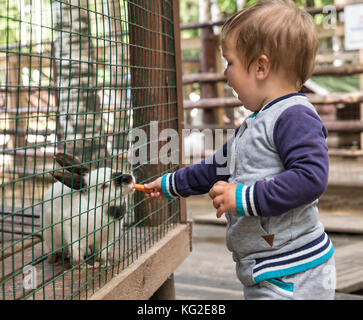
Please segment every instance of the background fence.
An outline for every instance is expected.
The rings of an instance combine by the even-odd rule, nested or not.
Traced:
[[[44,194],[56,180],[52,177],[55,172],[66,173],[57,163],[54,157],[58,151],[73,155],[68,167],[74,177],[78,164],[75,157],[92,170],[108,166],[117,172],[133,173],[139,183],[146,183],[165,173],[177,169],[177,164],[153,164],[149,156],[147,163],[133,165],[129,162],[131,143],[127,138],[131,129],[140,128],[150,135],[150,121],[157,120],[159,132],[165,128],[179,129],[178,120],[176,73],[174,38],[174,21],[180,21],[173,15],[173,1],[79,0],[56,1],[42,0],[0,0],[0,153],[0,299],[63,299],[86,298],[136,259],[180,221],[180,201],[148,201],[140,191],[127,196],[128,205],[119,237],[109,236],[106,250],[113,250],[113,262],[104,269],[93,264],[96,254],[87,250],[86,261],[74,265],[68,263],[65,251],[59,264],[50,259],[55,252],[49,251],[42,240],[47,227],[42,216],[55,199],[44,200]],[[103,188],[101,204],[89,203],[84,210],[79,201],[74,207],[72,222],[115,203],[122,207],[122,197]],[[117,176],[103,178],[101,174],[95,185],[69,191],[74,200],[82,193],[84,202],[100,186],[116,182]],[[97,227],[101,230],[108,230],[115,220]],[[55,205],[51,210],[66,210],[61,196],[61,208]],[[76,238],[65,246],[66,250],[81,239]],[[148,139],[147,149],[156,146]],[[97,229],[89,229],[88,233],[96,233]],[[86,262],[92,267],[84,268]],[[68,225],[60,223],[64,229]]]

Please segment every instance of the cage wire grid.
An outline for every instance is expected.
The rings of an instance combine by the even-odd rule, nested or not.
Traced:
[[[147,149],[156,145],[150,138],[150,121],[157,121],[159,132],[166,128],[178,129],[173,4],[172,0],[149,1],[137,0],[50,1],[46,0],[0,0],[2,11],[0,15],[0,164],[1,168],[0,209],[0,299],[85,299],[134,261],[180,221],[179,201],[151,201],[140,192],[127,195],[127,211],[122,221],[104,213],[112,206],[122,208],[123,198],[111,185],[116,182],[117,176],[106,176],[102,168],[107,167],[119,173],[133,173],[138,183],[147,183],[167,172],[171,172],[178,168],[178,164],[153,162],[149,155],[146,163],[132,164],[130,160],[133,142],[128,137],[130,131],[136,128],[144,130],[148,138]],[[80,169],[82,176],[85,165],[90,169],[94,183],[81,183],[80,189],[62,187],[61,193],[56,193],[54,173],[69,174],[73,185]],[[43,240],[46,232],[54,239],[60,232],[62,246],[48,248]],[[61,167],[54,158],[58,152],[71,154],[71,161]],[[81,242],[86,241],[85,260],[71,264],[73,257],[81,254]],[[94,260],[105,251],[112,262],[103,267]],[[96,246],[96,236],[106,237],[106,245],[92,251],[89,247]],[[51,224],[47,225],[43,216],[50,213]],[[67,243],[65,233],[70,229],[71,237]],[[98,211],[104,216],[98,225]],[[86,234],[80,234],[85,222]],[[47,189],[51,198],[44,199]],[[164,142],[157,143],[159,148],[163,146]]]

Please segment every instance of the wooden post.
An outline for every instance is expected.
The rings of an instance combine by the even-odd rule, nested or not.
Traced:
[[[201,29],[201,72],[216,72],[216,45],[214,32],[212,26]],[[200,85],[201,95],[201,99],[217,97],[217,93],[216,84],[213,82],[207,82]],[[200,4],[201,15],[200,22],[205,22],[211,20],[211,4],[210,0],[201,0]],[[204,124],[215,124],[217,120],[216,111],[212,109],[208,109],[203,110],[203,115],[202,119]]]
[[[217,73],[223,73],[223,68],[221,51],[220,46],[220,30],[216,32],[219,35],[215,37],[215,58],[216,56],[215,64],[216,68],[215,69]],[[216,111],[216,120],[215,124],[220,125],[224,125],[224,118],[228,111],[230,118],[233,122],[233,118],[234,109],[230,109],[218,108]],[[225,83],[220,82],[214,83],[216,88],[216,94],[218,98],[224,97],[224,89]],[[214,149],[217,149],[223,145],[224,139],[222,135],[214,136],[215,140]],[[212,10],[212,14],[214,11],[214,15],[212,15],[212,20],[217,21],[221,19],[220,11],[216,3],[214,3],[215,9],[216,10]],[[214,30],[222,28],[215,25]]]
[[[170,71],[170,65],[175,63],[173,54],[168,53],[173,50],[173,46],[164,35],[171,31],[169,22],[164,17],[169,9],[167,2],[134,0],[128,3],[130,25],[129,29],[130,41],[131,88],[133,115],[133,128],[141,127],[145,132],[149,142],[147,148],[150,155],[146,164],[137,164],[134,169],[135,175],[139,181],[150,182],[168,170],[169,164],[162,163],[158,158],[160,149],[168,142],[160,141],[159,136],[153,137],[151,122],[158,121],[158,135],[166,128],[178,129],[177,118],[178,112],[171,101],[175,101],[175,88],[173,84],[175,76],[174,72]],[[137,192],[134,197],[135,203],[141,203],[135,209],[135,216],[137,221],[144,220],[147,225],[159,225],[166,221],[167,208],[159,209],[166,206],[163,200],[146,199],[144,194]]]
[[[363,63],[363,49],[359,50],[359,61],[362,65]],[[360,121],[363,122],[363,103],[361,103],[360,106]],[[363,151],[363,132],[361,132],[360,135],[360,147]],[[361,74],[360,77],[360,90],[363,91],[363,74]]]
[[[175,300],[175,291],[174,278],[174,274],[171,274],[158,290],[151,296],[150,300]]]
[[[176,78],[178,117],[179,146],[179,166],[180,168],[184,167],[183,160],[183,138],[182,131],[184,127],[184,115],[183,96],[182,73],[181,43],[180,26],[179,0],[173,0],[173,10],[174,32],[174,40],[175,56]],[[180,218],[180,222],[187,222],[186,200],[180,197],[180,211],[181,213]]]
[[[161,64],[160,58],[156,52],[160,49],[161,41],[156,41],[157,37],[154,32],[159,24],[158,15],[149,15],[147,12],[157,13],[157,4],[153,1],[131,0],[128,5],[129,17],[130,51],[131,85],[131,94],[133,113],[133,129],[140,127],[144,130],[148,141],[150,141],[150,123],[161,119],[160,98],[156,89],[160,75],[158,75],[154,68]],[[144,220],[146,225],[153,225],[151,213],[155,211],[153,203],[147,200],[144,194],[140,192],[136,192],[134,196],[134,201],[137,205],[134,210],[136,222]],[[158,169],[158,165],[154,164],[150,164],[150,160],[148,156],[148,163],[138,163],[133,169],[136,179],[141,182],[150,177],[156,176]],[[156,104],[153,108],[147,106],[152,104]],[[162,203],[158,203],[159,208],[162,207]],[[149,145],[147,145],[147,152],[149,152]],[[154,203],[159,201],[153,200]]]

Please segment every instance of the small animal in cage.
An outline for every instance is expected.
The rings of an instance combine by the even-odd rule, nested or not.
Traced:
[[[123,219],[126,212],[127,195],[134,192],[135,177],[131,174],[125,174],[107,167],[100,168],[90,171],[88,166],[82,164],[80,160],[72,155],[65,153],[57,153],[56,160],[64,168],[60,171],[54,171],[53,176],[58,180],[46,192],[44,198],[44,207],[42,219],[43,236],[46,246],[52,253],[49,257],[49,261],[57,261],[61,258],[64,251],[69,257],[73,266],[83,262],[92,251],[98,264],[105,266],[110,262],[111,255],[109,246],[117,240],[123,227]]]

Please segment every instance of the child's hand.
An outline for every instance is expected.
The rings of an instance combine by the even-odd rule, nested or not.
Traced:
[[[209,195],[213,201],[213,205],[217,210],[217,218],[220,218],[224,212],[229,211],[237,213],[236,202],[236,191],[237,185],[228,183],[224,181],[219,181],[209,190]]]
[[[146,184],[144,185],[146,189],[150,189],[154,190],[150,193],[146,193],[146,196],[148,196],[155,199],[161,199],[166,200],[166,198],[163,193],[162,190],[162,177],[160,177],[148,184]]]

